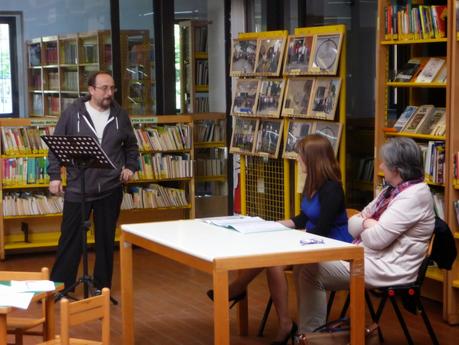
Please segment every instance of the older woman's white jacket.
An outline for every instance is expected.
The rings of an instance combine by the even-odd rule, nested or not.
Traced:
[[[349,232],[355,238],[361,238],[365,253],[365,279],[367,286],[374,287],[409,283],[415,281],[419,267],[425,255],[429,241],[434,229],[434,214],[432,197],[428,186],[424,183],[419,183],[409,187],[397,195],[389,204],[387,208],[380,218],[377,225],[364,230],[362,225],[364,218],[372,214],[375,208],[376,197],[360,214],[354,216],[349,219]]]

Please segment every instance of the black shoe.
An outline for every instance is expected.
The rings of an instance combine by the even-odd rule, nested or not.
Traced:
[[[229,302],[233,302],[232,303],[229,308],[231,309],[232,307],[243,299],[245,299],[247,295],[247,291],[245,290],[240,294],[229,298]],[[206,291],[207,296],[213,301],[214,301],[214,291],[213,289]]]
[[[297,334],[298,328],[298,327],[296,323],[292,321],[292,325],[291,329],[284,339],[281,341],[277,341],[271,342],[271,344],[269,345],[286,345],[291,338],[291,340],[293,345],[296,332]]]

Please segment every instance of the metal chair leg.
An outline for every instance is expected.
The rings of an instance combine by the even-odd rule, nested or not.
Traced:
[[[265,328],[269,315],[272,305],[272,301],[271,297],[270,297],[267,303],[262,319],[260,322],[260,323],[257,336],[259,337],[263,337],[264,328]]]
[[[420,311],[426,327],[431,338],[433,344],[435,345],[439,345],[439,343],[435,333],[425,310],[420,300],[418,300],[418,308]]]
[[[396,300],[395,297],[389,297],[391,303],[398,319],[400,324],[402,328],[409,345],[414,345],[414,343],[408,329],[403,317],[399,308]]]

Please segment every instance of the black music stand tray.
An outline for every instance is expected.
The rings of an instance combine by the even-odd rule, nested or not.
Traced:
[[[88,270],[87,235],[90,225],[90,220],[86,217],[85,172],[88,168],[111,169],[116,168],[99,144],[96,138],[88,136],[64,136],[44,135],[40,136],[59,161],[61,165],[78,169],[81,176],[81,210],[82,222],[81,226],[82,240],[83,274],[74,284],[68,287],[57,295],[57,299],[64,297],[69,291],[73,291],[75,287],[82,283],[84,287],[84,298],[88,298],[91,287],[91,295],[94,295],[96,290],[93,278],[89,275]],[[114,298],[110,297],[113,304],[119,304]]]

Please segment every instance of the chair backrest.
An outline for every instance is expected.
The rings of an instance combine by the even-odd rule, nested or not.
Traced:
[[[428,248],[426,252],[426,254],[419,268],[417,278],[415,284],[421,287],[425,277],[427,270],[431,260],[430,258],[432,253],[432,250],[435,239],[435,233],[434,233],[431,238],[429,242]]]
[[[44,267],[40,271],[36,272],[16,271],[0,271],[0,280],[48,280],[49,278],[49,272],[48,268]]]
[[[359,213],[360,213],[360,211],[356,209],[352,208],[347,208],[346,211],[348,218],[350,218],[355,215]]]
[[[102,321],[102,345],[109,345],[110,341],[110,291],[108,288],[104,288],[101,295],[70,303],[67,299],[63,298],[60,303],[61,307],[61,344],[68,345],[70,336],[70,327],[91,321],[101,319]]]

